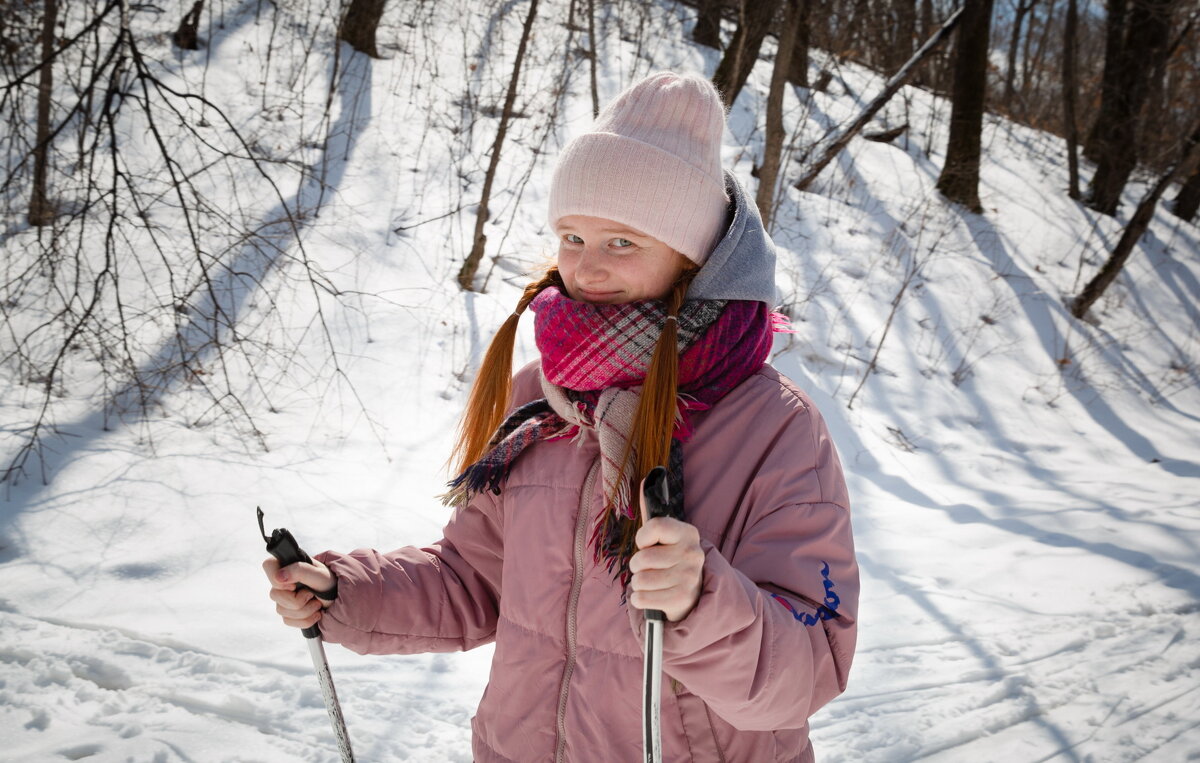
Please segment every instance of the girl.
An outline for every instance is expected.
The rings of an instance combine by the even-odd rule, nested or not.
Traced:
[[[807,718],[844,689],[855,645],[858,581],[845,483],[836,451],[822,420],[804,393],[766,364],[774,328],[774,250],[753,203],[719,161],[725,115],[718,93],[705,78],[662,72],[635,83],[606,108],[592,129],[566,146],[552,177],[548,219],[559,241],[557,263],[525,293],[493,341],[469,397],[456,452],[459,471],[446,498],[455,507],[440,541],[425,548],[321,554],[312,565],[264,563],[279,614],[295,628],[319,623],[323,638],[362,653],[449,651],[496,643],[489,683],[472,724],[475,761],[631,761],[641,758],[642,609],[661,609],[668,619],[663,648],[662,740],[665,760],[812,761]],[[677,517],[642,520],[637,485],[657,464],[666,464]],[[512,345],[519,315],[532,309],[540,359],[510,377]]]

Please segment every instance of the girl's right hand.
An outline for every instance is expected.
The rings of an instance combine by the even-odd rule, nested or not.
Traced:
[[[306,628],[320,622],[322,611],[333,601],[318,598],[313,591],[330,591],[336,588],[336,579],[328,567],[316,559],[311,563],[299,562],[280,568],[278,559],[269,556],[261,565],[271,583],[270,597],[276,604],[276,611],[287,625],[298,628]],[[307,587],[297,591],[297,583]]]

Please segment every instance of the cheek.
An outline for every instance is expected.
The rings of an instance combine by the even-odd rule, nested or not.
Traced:
[[[560,247],[556,260],[556,264],[559,272],[564,281],[568,281],[573,278],[575,271],[575,260],[569,253]]]
[[[559,275],[566,289],[567,296],[572,299],[576,299],[575,282],[575,277],[577,269],[578,258],[562,248],[560,248],[556,263]]]
[[[665,262],[660,261],[654,269],[653,275],[648,281],[654,294],[650,295],[654,298],[665,298],[680,275],[682,268],[672,259]]]

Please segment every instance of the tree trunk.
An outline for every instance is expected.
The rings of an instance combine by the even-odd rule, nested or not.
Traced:
[[[1081,320],[1088,310],[1120,273],[1138,241],[1147,229],[1158,201],[1179,170],[1188,164],[1200,145],[1200,125],[1188,139],[1182,158],[1164,174],[1156,184],[1143,198],[1109,258],[1098,273],[1084,288],[1078,297],[1070,303],[1070,312]]]
[[[922,64],[942,43],[950,34],[963,17],[964,9],[960,8],[952,14],[946,22],[885,85],[883,91],[871,101],[863,111],[836,139],[832,141],[821,157],[794,186],[801,191],[806,190],[819,174],[905,83],[912,77]]]
[[[489,218],[489,199],[499,161],[502,146],[513,111],[523,61],[538,7],[538,0],[530,0],[530,5],[524,24],[495,141],[492,146],[489,166],[485,176],[484,184],[478,209],[472,248],[457,275],[457,280],[461,288],[468,291],[474,291],[474,279],[486,245],[486,236],[483,231],[485,225]]]
[[[815,0],[800,0],[800,14],[796,36],[794,43],[788,80],[791,84],[807,88],[809,84],[808,76],[809,58],[809,52],[811,41],[810,19],[811,9]]]
[[[1168,145],[1172,134],[1172,125],[1170,120],[1163,118],[1170,108],[1170,94],[1167,88],[1167,71],[1173,56],[1190,33],[1195,21],[1194,15],[1167,45],[1162,54],[1155,59],[1148,79],[1147,92],[1136,132],[1139,145],[1150,147]]]
[[[894,0],[894,9],[896,16],[896,36],[892,46],[893,64],[888,71],[889,76],[897,71],[911,58],[914,44],[917,38],[916,21],[916,0]]]
[[[766,108],[766,132],[763,161],[759,171],[756,203],[761,214],[764,228],[770,231],[775,188],[778,178],[785,133],[783,121],[783,104],[788,77],[793,61],[793,52],[802,17],[802,7],[808,0],[784,0],[785,17],[772,74]]]
[[[1068,194],[1070,198],[1076,200],[1080,199],[1078,160],[1078,131],[1075,110],[1078,87],[1076,73],[1077,0],[1069,0],[1064,31],[1063,60],[1062,64],[1063,90],[1064,131],[1067,142],[1069,180]]]
[[[957,35],[950,130],[945,163],[937,183],[937,189],[951,201],[959,203],[976,213],[982,213],[982,208],[978,196],[982,122],[986,99],[987,71],[990,25],[993,4],[992,0],[965,0],[963,7],[963,20]]]
[[[860,28],[865,31],[864,40],[868,53],[867,60],[880,72],[890,76],[907,59],[895,60],[896,40],[897,27],[892,0],[871,0],[866,4],[869,14]]]
[[[1173,214],[1185,221],[1189,221],[1195,217],[1200,205],[1200,167],[1198,167],[1187,180],[1173,201],[1170,208]]]
[[[720,23],[721,0],[702,0],[698,4],[697,11],[698,15],[692,34],[692,41],[717,50],[721,50]]]
[[[1023,106],[1031,102],[1040,103],[1041,99],[1039,98],[1044,69],[1043,64],[1049,38],[1055,16],[1055,7],[1057,0],[1049,0],[1045,12],[1046,19],[1042,26],[1035,54],[1027,63],[1022,83],[1023,103],[1022,116],[1028,119],[1027,109]],[[1032,34],[1032,21],[1030,30]]]
[[[1104,113],[1105,105],[1111,108],[1116,99],[1116,93],[1119,87],[1117,74],[1124,44],[1127,4],[1128,0],[1108,0],[1105,27],[1105,61],[1101,85],[1101,106],[1091,127],[1083,149],[1084,156],[1094,162],[1098,162],[1100,157],[1100,128],[1105,120]]]
[[[1021,31],[1025,17],[1033,8],[1037,0],[1019,0],[1015,13],[1009,47],[1003,97],[1004,108],[1011,113],[1012,100],[1015,92],[1015,74],[1017,66],[1017,52],[1020,42]]]
[[[598,117],[600,110],[597,77],[598,56],[595,27],[595,5],[594,0],[588,0],[588,30],[590,50],[589,72],[590,86],[593,110],[593,119]]]
[[[384,11],[386,0],[352,0],[339,25],[337,39],[347,42],[352,48],[373,58],[380,58],[376,45],[376,32]]]
[[[173,43],[182,50],[199,50],[198,27],[203,7],[203,0],[195,0],[190,10],[182,18],[179,26],[173,35]]]
[[[50,145],[50,116],[53,85],[53,67],[51,60],[54,50],[55,30],[57,18],[57,0],[45,0],[42,33],[42,61],[46,63],[40,69],[36,117],[36,142],[33,150],[34,166],[32,194],[28,214],[28,221],[31,226],[45,226],[54,219],[54,209],[47,192],[47,180]]]
[[[920,28],[919,35],[921,39],[927,39],[934,34],[934,14],[932,0],[920,0],[920,7],[919,16]],[[914,85],[925,86],[931,84],[931,78],[929,67],[923,65],[918,68],[913,77]]]
[[[757,61],[762,42],[770,26],[780,0],[741,0],[739,12],[739,24],[732,40],[720,62],[712,79],[727,109],[731,107]]]
[[[1023,91],[1031,78],[1030,63],[1032,59],[1031,52],[1031,48],[1035,33],[1035,27],[1038,20],[1038,16],[1036,12],[1029,18],[1023,42],[1022,59],[1021,63]],[[1043,25],[1045,28],[1049,23]]]
[[[1139,160],[1136,131],[1139,114],[1145,98],[1150,73],[1157,65],[1157,60],[1166,53],[1173,0],[1134,0],[1128,16],[1128,30],[1114,69],[1114,88],[1110,102],[1102,103],[1097,128],[1098,165],[1091,183],[1088,204],[1103,214],[1115,215],[1123,186]],[[1106,76],[1109,65],[1106,60]]]

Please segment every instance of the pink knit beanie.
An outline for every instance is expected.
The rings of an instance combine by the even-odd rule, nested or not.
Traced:
[[[659,71],[628,87],[600,113],[590,132],[577,137],[566,146],[555,169],[551,185],[548,216],[551,227],[563,216],[579,214],[615,220],[660,240],[701,266],[725,232],[728,200],[719,156],[726,115],[718,93],[709,80],[698,76]]]

